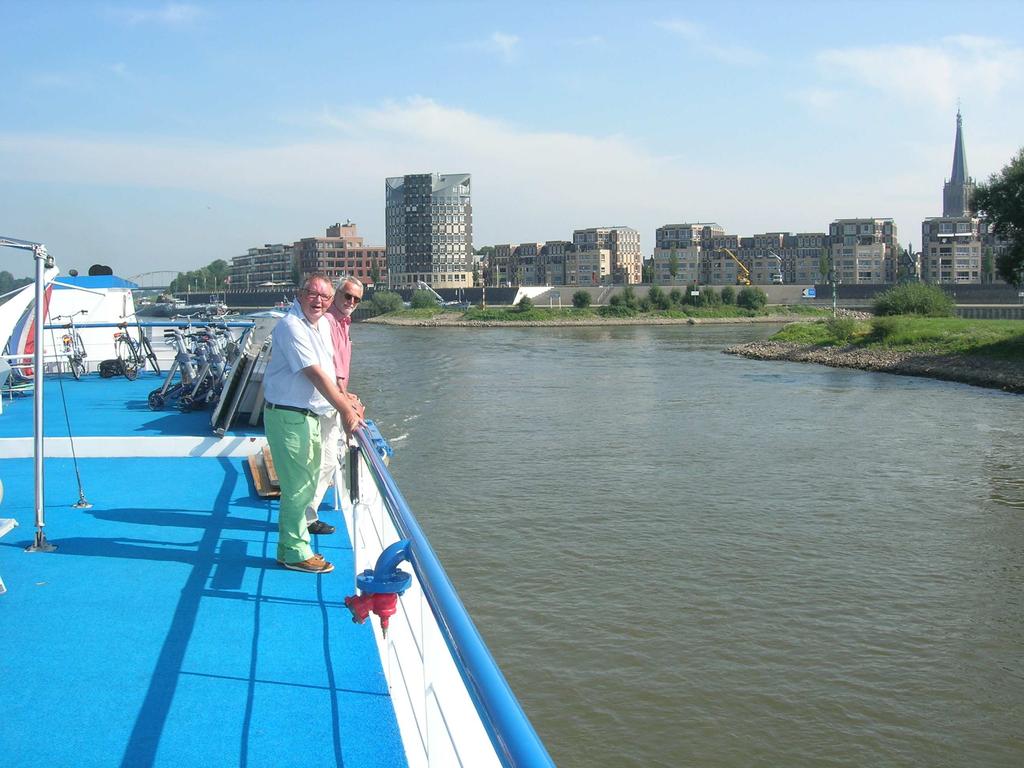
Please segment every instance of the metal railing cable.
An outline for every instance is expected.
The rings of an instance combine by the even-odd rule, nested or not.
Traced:
[[[362,428],[355,431],[354,435],[387,510],[401,537],[411,540],[410,560],[426,599],[430,607],[498,756],[505,768],[520,768],[555,765],[474,624],[410,508],[375,448],[368,432]]]
[[[63,375],[58,375],[57,377],[68,436],[74,471],[78,488],[79,496],[78,500],[73,506],[80,509],[92,508],[92,504],[88,501],[84,493],[84,489],[76,454],[74,437],[71,427],[67,401],[63,385]],[[56,349],[55,327],[51,324],[44,327],[50,331],[52,348]],[[43,371],[39,371],[38,375],[43,375]]]

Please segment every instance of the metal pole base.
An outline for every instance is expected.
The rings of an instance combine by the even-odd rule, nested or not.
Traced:
[[[91,503],[87,501],[86,497],[84,496],[84,492],[80,491],[80,496],[78,501],[72,505],[73,508],[80,509],[88,509],[94,507]]]
[[[34,543],[25,549],[26,552],[53,552],[57,550],[57,546],[48,542],[42,528],[36,531]]]

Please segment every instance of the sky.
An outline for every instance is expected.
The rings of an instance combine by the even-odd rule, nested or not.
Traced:
[[[384,178],[426,172],[472,173],[474,245],[567,239],[577,227],[630,226],[640,231],[642,251],[650,254],[657,226],[688,222],[716,222],[733,234],[823,231],[837,218],[892,217],[902,243],[919,247],[922,219],[942,214],[942,184],[950,175],[957,109],[962,111],[969,173],[980,182],[999,171],[1024,144],[1024,2],[958,2],[537,2],[118,2],[1,0],[0,5],[0,236],[44,242],[64,270],[105,263],[125,278],[161,270],[183,271],[245,253],[248,248],[320,235],[334,222],[354,221],[368,244],[384,245]],[[26,252],[0,248],[0,268],[24,277],[34,269]]]

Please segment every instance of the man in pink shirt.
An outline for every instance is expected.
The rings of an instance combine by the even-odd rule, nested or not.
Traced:
[[[351,340],[349,334],[352,314],[363,296],[363,287],[360,281],[352,276],[344,279],[334,294],[334,299],[324,316],[329,320],[330,338],[328,345],[332,348],[337,386],[346,397],[350,398],[360,418],[363,418],[363,406],[358,397],[348,390],[351,355]],[[331,534],[337,528],[320,520],[317,511],[328,487],[333,483],[338,461],[338,447],[342,432],[337,415],[320,417],[322,438],[321,467],[315,495],[305,512],[308,530],[311,534]]]

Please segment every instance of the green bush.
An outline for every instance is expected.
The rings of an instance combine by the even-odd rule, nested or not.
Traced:
[[[767,296],[763,290],[757,287],[748,286],[741,289],[736,298],[736,302],[737,306],[754,311],[760,310],[767,305]]]
[[[400,295],[396,293],[388,291],[375,291],[367,303],[369,316],[374,316],[400,310],[403,308],[403,302]]]
[[[669,293],[669,298],[672,306],[677,307],[685,303],[685,297],[683,292],[678,288],[672,288]]]
[[[700,302],[700,297],[692,295],[693,291],[700,291],[704,290],[696,284],[690,284],[684,290],[682,304],[690,306],[698,306]]]
[[[639,312],[634,308],[627,305],[621,299],[617,302],[612,302],[607,306],[598,308],[598,314],[603,317],[635,317]],[[621,298],[618,296],[614,296],[613,299]]]
[[[529,296],[523,296],[520,300],[517,305],[517,311],[521,313],[525,313],[530,311],[534,309],[534,303]]]
[[[648,293],[647,301],[652,308],[660,310],[667,310],[671,308],[671,301],[669,297],[659,286],[656,285],[651,287]]]
[[[949,317],[955,315],[955,303],[939,286],[919,283],[907,283],[895,286],[876,296],[873,308],[876,315],[880,316],[909,314],[936,317]]]
[[[627,285],[620,293],[622,304],[634,310],[639,309],[640,301],[631,285]]]
[[[432,308],[438,306],[437,298],[429,291],[420,289],[413,292],[410,302],[411,308],[418,309]]]
[[[726,305],[734,305],[736,302],[736,292],[734,287],[730,286],[724,286],[721,291],[721,295],[722,303]]]
[[[709,286],[705,286],[700,289],[700,294],[696,299],[696,306],[704,308],[719,306],[723,303],[719,293]]]
[[[853,337],[855,333],[857,325],[855,319],[844,317],[834,317],[826,320],[826,325],[830,333],[838,343],[848,343]]]
[[[870,341],[884,344],[894,336],[899,329],[900,323],[897,317],[893,316],[874,317],[871,322],[871,329],[869,337]]]
[[[584,290],[578,290],[573,294],[572,301],[574,307],[578,309],[583,309],[588,308],[591,304],[592,298],[589,292]]]

